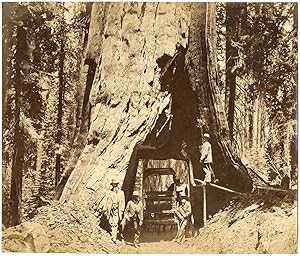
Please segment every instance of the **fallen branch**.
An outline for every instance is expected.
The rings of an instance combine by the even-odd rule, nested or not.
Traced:
[[[71,213],[69,214],[81,225],[82,224],[80,220],[77,218],[79,217],[77,217]]]
[[[209,185],[218,189],[223,190],[228,192],[237,194],[242,195],[246,193],[244,193],[238,192],[227,188],[225,187],[220,186],[212,183],[209,184]]]
[[[46,199],[42,196],[39,197],[42,202],[50,204],[53,203],[51,201]]]
[[[263,179],[260,175],[256,173],[253,169],[249,168],[247,169],[249,170],[258,178],[263,182],[269,186],[271,186],[271,184]]]

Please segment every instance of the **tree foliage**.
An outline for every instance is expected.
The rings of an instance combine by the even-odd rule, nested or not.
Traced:
[[[218,19],[219,49],[223,58],[219,58],[219,63],[222,82],[227,76],[229,71],[224,59],[225,53],[229,50],[221,46],[225,44],[225,36],[236,53],[234,57],[234,65],[232,69],[236,76],[235,115],[234,122],[235,134],[234,138],[246,158],[251,158],[250,162],[259,162],[258,158],[264,158],[264,154],[268,162],[272,161],[275,168],[279,170],[286,169],[284,162],[290,162],[294,149],[282,145],[290,144],[296,131],[294,123],[296,119],[296,82],[295,78],[297,67],[297,31],[295,25],[297,4],[293,3],[247,3],[247,21],[240,23],[242,34],[239,38],[230,37],[225,27],[226,14],[224,4],[218,4]],[[239,20],[243,13],[234,18]],[[249,156],[253,154],[258,156],[254,158]],[[227,85],[223,84],[223,91]],[[275,155],[281,155],[281,159]],[[257,153],[262,150],[264,153]],[[226,103],[226,94],[224,97]]]
[[[254,97],[259,92],[265,93],[268,105],[270,108],[271,120],[281,111],[287,119],[295,118],[295,106],[296,84],[295,78],[296,70],[297,32],[293,23],[293,14],[296,3],[252,3],[248,5],[248,15],[246,33],[240,42],[236,42],[237,46],[240,50],[243,57],[243,69],[241,69],[241,76],[250,75],[252,82],[249,89]]]
[[[14,149],[12,132],[15,126],[15,107],[16,103],[15,92],[16,62],[22,59],[20,67],[22,84],[20,88],[20,95],[17,99],[20,103],[20,126],[22,136],[20,142],[25,148],[23,172],[23,209],[25,219],[32,217],[38,207],[43,203],[40,197],[51,199],[54,189],[54,155],[57,148],[54,140],[57,129],[56,117],[58,96],[58,81],[59,57],[62,39],[66,45],[66,61],[62,64],[65,66],[66,96],[64,100],[68,102],[62,106],[64,114],[62,119],[63,133],[66,137],[62,142],[66,149],[62,151],[63,159],[67,156],[70,143],[69,139],[74,127],[74,108],[75,102],[71,101],[76,93],[76,79],[78,71],[79,55],[82,50],[82,31],[84,27],[84,4],[69,4],[68,8],[64,7],[62,3],[7,3],[3,5],[7,12],[4,18],[3,28],[4,32],[4,49],[6,60],[4,96],[5,97],[4,122],[3,166],[6,171],[3,177],[4,190],[3,205],[3,212],[7,212],[9,205],[9,181],[11,176],[12,153]],[[24,31],[22,39],[17,38],[17,27],[22,27]],[[17,56],[16,48],[18,43],[22,46],[22,56]],[[8,215],[2,222],[8,224]]]

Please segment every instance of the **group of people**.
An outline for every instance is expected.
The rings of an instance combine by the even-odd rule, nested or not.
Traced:
[[[133,247],[140,247],[139,240],[141,231],[141,227],[143,224],[143,205],[138,191],[134,191],[131,198],[125,208],[125,198],[124,193],[119,186],[119,182],[114,178],[111,183],[111,188],[106,195],[106,199],[101,210],[106,216],[108,220],[110,228],[111,238],[114,243],[117,243],[118,233],[121,240],[124,240],[124,231],[126,226],[130,223],[133,233]],[[185,230],[190,216],[192,212],[191,207],[187,193],[187,185],[181,183],[179,179],[175,179],[176,189],[178,203],[176,208],[172,210],[174,212],[178,226],[177,234],[174,240],[176,242],[181,243],[185,241]]]
[[[131,200],[128,201],[125,208],[125,197],[124,192],[120,189],[118,180],[112,178],[111,184],[111,188],[100,201],[95,204],[95,210],[97,213],[101,212],[101,218],[104,213],[108,221],[110,229],[111,237],[113,243],[117,243],[117,239],[118,235],[122,241],[124,238],[124,232],[126,225],[130,223],[133,225],[134,237],[134,246],[139,247],[140,228],[143,223],[143,206],[138,192],[136,191],[133,192]]]
[[[131,198],[125,208],[125,199],[124,192],[119,188],[119,183],[115,178],[111,182],[111,188],[106,195],[105,200],[102,200],[102,203],[98,204],[97,208],[101,207],[101,211],[105,214],[109,223],[112,241],[116,244],[118,233],[122,241],[124,238],[124,231],[127,224],[131,223],[134,237],[133,240],[133,244],[135,247],[139,247],[140,230],[143,223],[143,205],[138,191],[134,191]],[[192,213],[191,206],[187,192],[187,185],[182,183],[180,180],[174,177],[174,183],[167,189],[173,191],[176,185],[177,199],[177,207],[171,211],[173,211],[177,221],[178,227],[177,235],[174,239],[175,242],[181,243],[185,241],[186,228],[190,217]],[[210,136],[207,132],[203,136],[204,141],[200,150],[201,154],[200,161],[203,165],[203,170],[205,174],[204,182],[218,182],[211,167],[212,161],[212,148],[209,141]]]

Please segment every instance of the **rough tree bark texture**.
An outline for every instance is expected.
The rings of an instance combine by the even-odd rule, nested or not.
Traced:
[[[252,189],[252,182],[248,175],[246,169],[232,148],[229,135],[229,129],[225,114],[218,89],[217,82],[218,84],[216,57],[216,28],[215,24],[216,20],[216,8],[214,3],[198,3],[192,5],[192,15],[190,29],[190,38],[186,61],[188,66],[190,85],[198,92],[199,106],[199,113],[202,113],[201,122],[203,132],[208,131],[211,135],[212,146],[214,149],[214,163],[213,167],[217,176],[218,176],[223,184],[239,191],[248,191]]]
[[[72,200],[94,201],[109,185],[112,178],[119,178],[122,183],[126,174],[130,159],[138,142],[142,143],[154,128],[161,113],[168,109],[172,98],[172,114],[175,110],[173,135],[178,135],[182,139],[181,131],[185,131],[187,124],[180,119],[180,112],[190,117],[190,123],[196,124],[196,115],[186,111],[193,108],[192,104],[196,104],[199,111],[200,120],[204,121],[213,134],[214,146],[218,148],[215,154],[222,154],[221,159],[231,163],[231,173],[238,169],[237,180],[241,183],[240,176],[246,175],[240,170],[240,163],[234,162],[227,141],[221,141],[221,129],[227,130],[225,114],[219,108],[221,104],[215,96],[216,70],[216,59],[206,57],[213,52],[213,41],[204,39],[211,33],[215,33],[213,24],[205,30],[205,25],[210,21],[208,13],[213,17],[214,11],[207,12],[207,4],[165,3],[93,3],[87,48],[87,59],[96,63],[95,73],[89,95],[90,114],[89,118],[90,122],[88,137],[89,144],[85,148],[75,168],[71,174],[60,198],[62,202]],[[176,54],[176,43],[189,48],[186,60],[190,73],[191,84],[194,92],[187,86],[189,82],[187,77],[180,75],[183,71],[181,63],[186,57],[179,55],[172,65],[175,82],[170,80],[170,90],[166,81],[161,84],[157,61],[163,57],[170,59]],[[198,95],[199,102],[190,100],[193,95]],[[238,189],[249,188],[249,182],[244,186],[239,184]],[[186,87],[181,91],[177,89],[173,85]],[[186,139],[191,144],[195,134]],[[181,92],[184,100],[180,99]],[[180,107],[186,107],[183,111]]]
[[[170,100],[170,95],[166,92],[161,92],[159,83],[155,81],[154,70],[157,66],[156,60],[166,54],[172,57],[175,53],[175,47],[178,42],[186,47],[187,37],[183,38],[182,34],[187,35],[189,15],[188,7],[184,4],[148,3],[94,3],[92,9],[87,55],[89,59],[94,59],[97,65],[89,98],[90,112],[89,140],[99,142],[90,144],[86,148],[70,177],[61,197],[61,201],[78,198],[86,199],[93,195],[94,190],[101,194],[101,188],[106,188],[109,184],[112,177],[118,177],[122,183],[131,154],[137,142],[143,141],[151,130],[160,114],[167,106]]]

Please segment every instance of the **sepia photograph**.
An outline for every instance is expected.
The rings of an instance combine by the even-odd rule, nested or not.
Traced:
[[[18,2],[1,2],[2,13],[2,252],[107,254],[294,254],[298,252],[297,170],[298,160],[297,93],[298,71],[298,2],[49,2]]]

